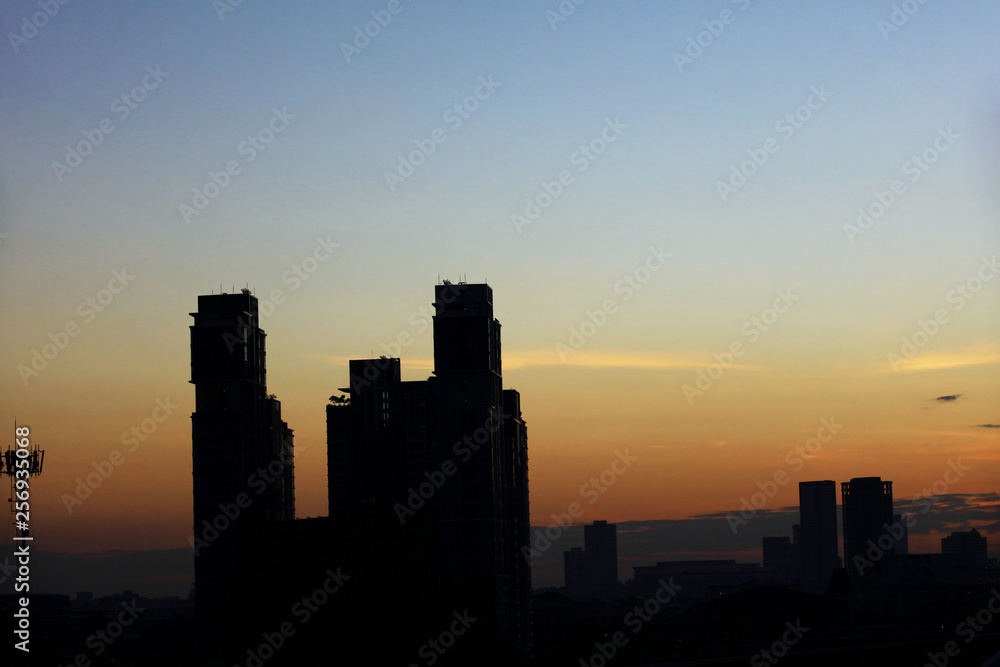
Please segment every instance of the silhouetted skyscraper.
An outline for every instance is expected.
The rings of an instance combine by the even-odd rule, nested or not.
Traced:
[[[602,520],[584,526],[584,548],[588,571],[588,586],[595,594],[605,596],[613,594],[619,585],[618,570],[617,537],[617,526]]]
[[[941,554],[962,555],[967,563],[975,568],[985,568],[988,559],[987,538],[982,536],[975,528],[968,531],[954,532],[949,536],[941,538]]]
[[[823,481],[808,481],[799,483],[800,508],[800,522],[798,548],[803,590],[816,593],[825,591],[829,583],[831,573],[841,565],[838,553],[838,539],[836,509],[836,483],[830,479]]]
[[[792,548],[791,538],[787,536],[766,536],[762,538],[762,553],[763,567],[782,571],[786,570],[791,566]]]
[[[904,515],[900,514],[893,514],[893,521],[894,531],[897,536],[893,551],[894,555],[901,556],[909,555],[908,546],[908,527]]]
[[[327,406],[328,432],[329,495],[331,520],[349,519],[368,512],[377,524],[386,516],[415,530],[404,539],[435,545],[439,567],[429,575],[440,583],[434,607],[450,611],[470,608],[482,627],[495,627],[494,635],[527,654],[531,644],[530,597],[530,563],[521,548],[527,546],[529,531],[526,427],[521,415],[519,393],[502,389],[500,324],[493,316],[492,290],[487,284],[445,283],[435,286],[434,344],[435,374],[426,381],[401,382],[399,359],[389,358],[350,361],[349,397]],[[384,531],[358,536],[407,554],[407,543]]]
[[[586,555],[582,547],[574,547],[569,550],[564,552],[564,584],[567,594],[572,595],[583,595],[587,594],[587,570]]]
[[[892,481],[883,481],[878,477],[864,477],[842,483],[842,504],[844,539],[844,565],[852,578],[859,578],[892,554],[895,542],[891,529],[893,518]],[[879,558],[870,560],[867,555],[870,549]]]
[[[239,294],[200,295],[191,331],[191,381],[195,386],[195,411],[192,415],[195,577],[196,599],[200,619],[204,624],[219,620],[234,622],[230,610],[236,607],[253,614],[254,596],[248,595],[241,605],[238,601],[247,593],[245,583],[258,574],[251,571],[243,529],[250,524],[294,519],[293,433],[281,419],[279,402],[266,393],[265,334],[259,327],[257,299],[246,290]]]

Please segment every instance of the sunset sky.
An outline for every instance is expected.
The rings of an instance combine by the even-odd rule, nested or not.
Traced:
[[[263,302],[269,383],[295,436],[298,517],[326,515],[325,404],[347,381],[347,360],[385,354],[402,357],[403,379],[425,379],[432,369],[432,336],[426,314],[439,279],[491,284],[503,338],[504,387],[520,390],[529,441],[532,522],[544,526],[576,501],[587,506],[582,521],[678,520],[735,511],[778,472],[788,476],[764,509],[795,506],[799,481],[875,476],[894,481],[895,500],[907,502],[926,488],[984,509],[966,522],[938,522],[949,531],[980,527],[996,556],[1000,542],[1000,341],[998,255],[1000,200],[1000,6],[990,3],[905,3],[910,15],[888,2],[779,3],[754,0],[673,3],[469,2],[188,2],[129,5],[71,2],[43,20],[37,2],[14,0],[0,10],[0,332],[0,417],[26,425],[46,451],[45,473],[33,483],[32,527],[38,550],[75,554],[187,547],[192,522],[189,328],[199,295],[249,286]],[[590,505],[584,488],[626,450],[638,460]],[[78,505],[65,499],[117,450],[112,473]],[[719,522],[710,550],[758,559]],[[911,552],[938,552],[940,531],[911,536]],[[826,438],[811,459],[794,453],[819,434]],[[958,460],[969,470],[944,476]]]

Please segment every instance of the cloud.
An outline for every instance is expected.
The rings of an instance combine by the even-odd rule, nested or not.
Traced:
[[[881,364],[879,372],[888,373],[929,371],[974,366],[988,366],[1000,363],[1000,351],[995,344],[985,346],[979,346],[975,348],[940,352],[924,351],[911,359],[906,360],[897,369],[893,369],[891,365]]]
[[[915,523],[909,530],[911,535],[937,532],[946,534],[958,530],[967,530],[975,525],[981,532],[996,534],[1000,531],[1000,494],[993,492],[986,493],[948,494],[926,498],[923,502],[931,501],[930,510],[924,505],[919,505],[917,501],[900,500],[894,502],[895,509],[900,512],[907,512],[913,516]]]
[[[983,428],[1000,428],[1000,424],[980,424],[976,427]]]
[[[941,402],[950,402],[954,401],[963,396],[962,394],[955,394],[953,395],[947,395],[938,397],[934,400]]]
[[[636,368],[645,370],[704,369],[708,363],[702,355],[688,354],[676,354],[657,351],[600,351],[581,348],[565,355],[565,362],[561,359],[558,351],[554,347],[546,349],[525,349],[504,351],[504,369],[552,366],[600,368]],[[728,370],[761,370],[762,367],[748,364],[733,364]]]

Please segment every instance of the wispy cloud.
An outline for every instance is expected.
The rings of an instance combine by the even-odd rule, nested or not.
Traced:
[[[936,352],[927,350],[923,351],[912,359],[905,361],[898,366],[899,372],[914,372],[947,369],[974,366],[985,366],[1000,363],[1000,349],[995,346],[982,346],[974,349]],[[890,368],[888,372],[897,372]],[[886,372],[884,368],[881,372]]]
[[[550,366],[563,366],[597,368],[632,368],[652,370],[705,368],[711,361],[710,357],[706,359],[705,355],[681,354],[674,354],[659,352],[631,351],[614,351],[604,352],[581,349],[568,356],[563,363],[556,349],[504,350],[504,369]],[[761,370],[765,367],[745,364],[734,364],[726,370]]]

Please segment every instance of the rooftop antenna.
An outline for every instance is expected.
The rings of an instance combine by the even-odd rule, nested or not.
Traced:
[[[45,452],[36,444],[29,444],[25,449],[28,456],[17,456],[17,449],[8,447],[7,451],[0,453],[0,475],[7,474],[10,478],[11,488],[9,501],[11,506],[11,511],[15,512],[16,506],[15,501],[16,497],[15,488],[18,472],[27,471],[29,477],[40,475],[42,471]],[[15,514],[17,534],[14,539],[19,541],[32,539],[29,532],[29,521],[26,515],[23,521],[19,517],[25,513],[17,512]],[[23,467],[20,461],[27,461],[27,468]],[[17,423],[15,417],[15,436],[17,433]]]

